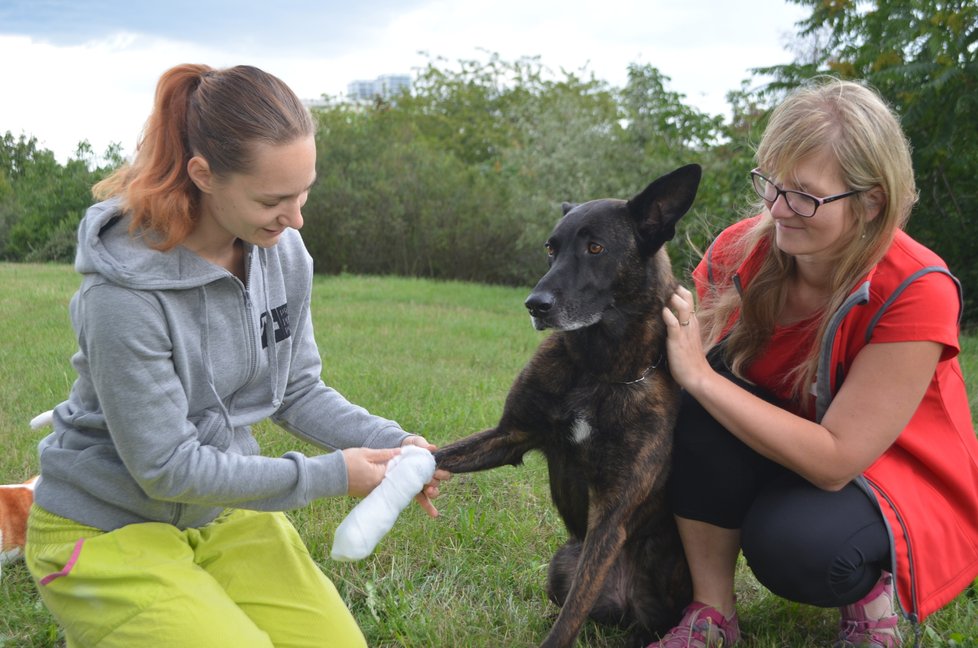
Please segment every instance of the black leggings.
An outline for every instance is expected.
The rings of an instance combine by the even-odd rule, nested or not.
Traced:
[[[853,482],[836,493],[819,489],[795,473],[759,455],[727,431],[693,398],[684,393],[677,426],[672,470],[669,485],[669,499],[675,515],[730,529],[740,529],[742,550],[753,573],[764,586],[780,597],[822,607],[837,607],[858,601],[872,589],[883,569],[890,569],[890,543],[885,524],[877,505]],[[728,374],[729,378],[753,392],[757,391]]]

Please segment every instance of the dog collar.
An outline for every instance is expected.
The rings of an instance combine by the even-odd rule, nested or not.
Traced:
[[[639,378],[630,381],[616,382],[618,384],[629,385],[639,383],[645,380],[656,370],[661,363],[664,357],[664,354],[660,354],[659,358],[654,363],[648,367],[646,369]]]

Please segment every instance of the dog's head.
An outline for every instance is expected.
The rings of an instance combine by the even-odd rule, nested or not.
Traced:
[[[549,267],[525,302],[535,329],[575,330],[597,324],[609,312],[628,307],[627,303],[637,291],[646,289],[651,260],[674,234],[676,224],[692,205],[701,176],[699,165],[687,165],[659,178],[629,200],[601,199],[577,205],[563,203],[564,215],[554,229],[546,244]]]

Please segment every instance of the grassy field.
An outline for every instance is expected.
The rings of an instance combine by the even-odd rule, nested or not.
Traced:
[[[355,564],[334,563],[328,556],[333,530],[355,502],[343,497],[289,513],[324,571],[332,578],[357,617],[371,646],[454,647],[458,646],[533,647],[543,638],[557,611],[545,598],[547,560],[565,538],[565,531],[549,500],[543,458],[532,455],[524,466],[453,478],[437,502],[442,517],[432,521],[416,505],[409,508],[370,558]],[[317,337],[324,360],[326,381],[357,403],[441,444],[495,423],[509,384],[544,335],[532,330],[522,305],[525,290],[393,278],[322,277],[315,282],[313,300]],[[37,472],[36,445],[43,433],[30,430],[28,420],[65,398],[74,376],[69,359],[75,348],[66,308],[79,280],[69,266],[0,264],[0,445],[0,483],[18,482]],[[835,634],[838,613],[785,602],[769,594],[741,565],[738,586],[741,621],[750,648],[830,646]],[[0,648],[63,646],[58,627],[43,606],[22,562],[4,567],[0,591]],[[928,621],[923,641],[925,646],[978,646],[978,594],[973,587]],[[265,453],[274,456],[293,448],[316,452],[273,426],[262,423],[256,430]],[[580,645],[615,646],[622,640],[620,633],[588,624]],[[962,359],[966,375],[978,380],[978,337],[965,337]],[[973,411],[978,408],[977,390],[972,390]]]

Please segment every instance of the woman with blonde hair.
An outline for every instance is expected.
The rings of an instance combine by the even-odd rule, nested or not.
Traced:
[[[960,287],[943,260],[902,231],[917,197],[908,144],[895,115],[874,91],[856,82],[822,78],[793,92],[773,112],[757,152],[757,167],[750,174],[761,213],[727,227],[714,242],[693,274],[699,305],[689,291],[680,287],[665,312],[670,370],[685,392],[677,428],[670,497],[693,577],[694,598],[677,627],[652,646],[675,648],[734,645],[740,637],[734,594],[735,563],[741,550],[758,580],[778,596],[811,605],[841,608],[838,646],[899,647],[898,607],[919,633],[919,622],[961,593],[978,575],[978,446],[959,362]]]
[[[76,267],[84,278],[69,307],[80,350],[72,357],[77,376],[67,400],[53,410],[54,431],[40,442],[40,476],[28,524],[26,559],[44,602],[64,629],[67,646],[364,646],[364,637],[335,587],[316,564],[284,512],[327,496],[366,496],[383,480],[387,463],[407,444],[433,449],[422,437],[408,434],[395,422],[373,415],[325,385],[310,313],[312,262],[299,234],[303,208],[316,176],[316,146],[311,115],[280,79],[249,65],[216,70],[204,65],[179,65],[159,79],[154,107],[133,162],[95,188],[102,201],[89,209],[79,227]],[[294,435],[329,452],[262,457],[250,426],[269,418]],[[439,476],[418,497],[431,515]]]

